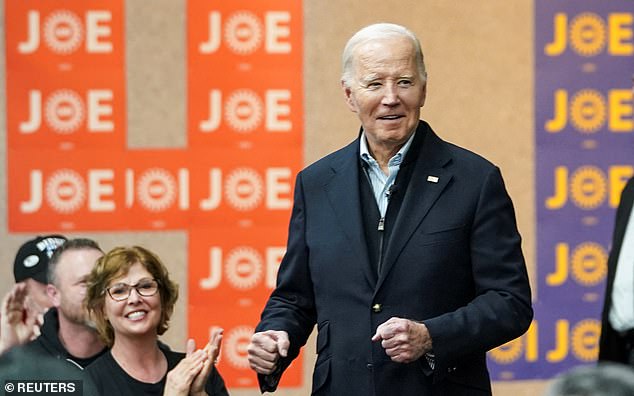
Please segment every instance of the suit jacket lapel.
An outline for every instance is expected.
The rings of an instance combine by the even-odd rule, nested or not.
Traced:
[[[341,151],[339,156],[333,160],[332,165],[333,175],[324,187],[331,206],[337,217],[339,226],[350,243],[351,250],[359,255],[359,262],[368,282],[373,288],[376,283],[377,276],[371,268],[364,234],[359,185],[359,167],[359,139],[357,139]],[[330,237],[336,238],[336,234]]]
[[[403,248],[447,185],[452,177],[452,173],[443,167],[452,159],[445,148],[445,144],[426,124],[421,122],[417,132],[425,134],[421,144],[420,151],[410,180],[408,184],[402,204],[395,222],[393,231],[386,247],[382,270],[380,274],[376,290],[378,290],[394,264]]]

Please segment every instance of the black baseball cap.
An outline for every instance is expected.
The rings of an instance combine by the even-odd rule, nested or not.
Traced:
[[[16,282],[20,282],[26,279],[31,278],[39,282],[46,284],[47,280],[48,263],[54,251],[68,239],[61,235],[36,236],[37,237],[24,243],[19,249],[14,262],[14,277]]]

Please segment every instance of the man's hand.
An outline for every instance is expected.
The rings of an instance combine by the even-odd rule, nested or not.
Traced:
[[[287,356],[290,345],[289,337],[287,332],[283,331],[267,330],[267,331],[255,333],[252,337],[248,349],[248,359],[251,368],[260,374],[269,375],[276,369],[279,358]]]
[[[425,325],[411,320],[393,317],[382,324],[378,326],[375,334],[372,338],[372,342],[381,340],[381,344],[385,351],[392,361],[400,363],[409,363],[417,360],[424,354],[432,351],[432,341],[429,333]]]
[[[13,287],[5,296],[0,307],[0,354],[14,346],[26,343],[27,342],[39,335],[39,325],[41,325],[41,315],[32,308],[27,293],[26,283],[17,283]]]

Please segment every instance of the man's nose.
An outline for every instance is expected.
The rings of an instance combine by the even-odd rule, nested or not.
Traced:
[[[392,106],[398,104],[399,101],[398,92],[397,88],[395,84],[385,84],[384,89],[384,93],[383,97],[382,102],[385,105]]]

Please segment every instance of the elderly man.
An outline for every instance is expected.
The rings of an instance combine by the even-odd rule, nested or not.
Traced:
[[[313,395],[491,395],[491,387],[485,359],[486,351],[523,334],[532,320],[531,294],[512,202],[507,194],[499,168],[478,155],[441,140],[419,114],[427,96],[426,72],[419,40],[403,26],[379,23],[360,30],[348,42],[343,53],[342,89],[348,106],[360,119],[361,131],[356,141],[309,166],[298,174],[286,253],[280,266],[276,287],[266,305],[248,349],[248,360],[259,376],[261,391],[274,391],[281,376],[317,324],[317,359],[313,376]]]

